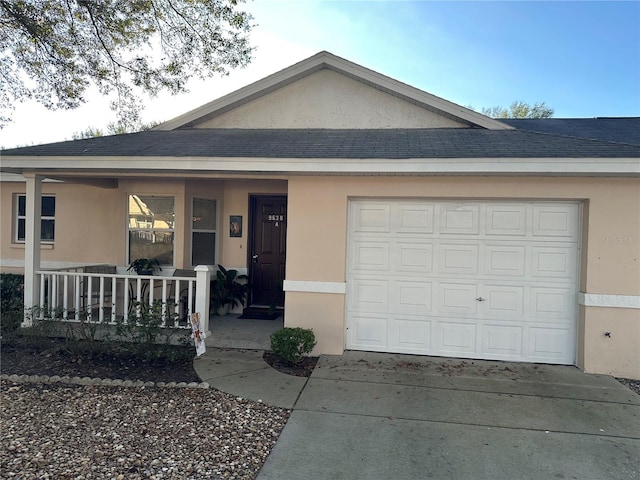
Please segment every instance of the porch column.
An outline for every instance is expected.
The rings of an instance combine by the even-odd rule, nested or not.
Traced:
[[[202,323],[201,327],[206,336],[210,335],[209,325],[210,305],[211,273],[214,267],[202,265],[198,265],[194,269],[196,273],[196,294],[195,311],[200,313],[200,317]]]
[[[40,281],[39,277],[36,273],[40,268],[41,242],[41,218],[42,176],[29,173],[23,174],[26,180],[25,231],[24,286],[24,299],[25,313],[22,326],[29,326],[32,324],[31,309],[39,304]]]

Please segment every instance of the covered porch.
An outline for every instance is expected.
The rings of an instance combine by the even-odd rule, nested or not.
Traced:
[[[215,277],[218,263],[247,275],[260,266],[253,236],[256,223],[265,223],[260,215],[255,216],[254,199],[278,198],[286,200],[287,182],[279,179],[228,177],[195,178],[189,177],[167,179],[152,175],[124,178],[56,176],[65,183],[42,183],[48,176],[23,172],[25,197],[24,242],[25,306],[46,311],[67,322],[90,321],[110,324],[140,314],[140,305],[157,305],[162,314],[162,326],[191,328],[188,319],[192,313],[199,313],[204,331],[210,334],[213,302],[210,283]],[[40,220],[43,195],[55,195],[57,208],[55,222],[56,242],[42,241]],[[152,275],[136,274],[127,267],[132,261],[142,255],[152,258],[157,253],[163,267]],[[269,213],[269,222],[283,244],[286,237],[286,210]],[[140,200],[162,199],[166,208],[160,215],[140,208]],[[78,184],[87,194],[83,205],[68,211],[68,199],[77,198]],[[280,289],[277,307],[283,307],[284,295],[281,282],[271,282]],[[246,304],[269,306],[267,301],[256,302],[254,294]],[[278,273],[284,276],[284,251],[282,251],[282,265]],[[149,245],[141,245],[146,233],[151,240]],[[73,196],[66,197],[65,187],[74,190]],[[33,311],[25,319],[25,326],[32,321]],[[234,314],[242,313],[242,306],[235,306]],[[91,226],[96,216],[100,218],[100,224]]]
[[[211,267],[198,266],[194,276],[154,277],[112,273],[117,267],[105,265],[96,265],[65,271],[55,271],[41,270],[36,272],[40,286],[39,305],[45,305],[44,309],[33,309],[25,323],[31,322],[46,315],[53,319],[78,325],[82,323],[108,327],[137,316],[144,305],[156,305],[156,313],[162,316],[161,328],[192,329],[188,317],[192,311],[206,310],[205,303],[210,302],[206,294],[211,276]],[[207,332],[206,345],[215,348],[270,350],[270,335],[284,326],[284,310],[278,310],[276,318],[255,318],[243,315],[240,310],[219,316],[210,308],[205,319],[201,316],[202,329]],[[175,292],[182,292],[178,297]],[[199,294],[205,298],[198,299]]]
[[[232,313],[224,316],[213,315],[210,319],[209,326],[212,334],[205,340],[206,346],[214,348],[247,349],[252,350],[270,350],[270,335],[284,326],[284,316],[282,315],[273,320],[239,318],[240,314]]]

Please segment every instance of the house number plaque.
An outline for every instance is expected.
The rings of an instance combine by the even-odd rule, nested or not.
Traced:
[[[279,226],[279,222],[284,220],[284,215],[268,215],[268,217],[267,217],[269,221],[274,221],[275,223],[275,227],[277,227]]]

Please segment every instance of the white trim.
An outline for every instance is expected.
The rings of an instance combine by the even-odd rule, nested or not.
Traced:
[[[600,294],[594,294],[579,292],[578,295],[578,304],[589,307],[599,307],[622,308],[640,309],[640,295],[622,295]]]
[[[283,287],[284,291],[293,292],[323,293],[338,294],[346,294],[346,282],[334,282],[312,281],[305,281],[285,280],[283,283]]]
[[[49,176],[62,175],[71,176],[75,173],[97,172],[116,175],[140,173],[158,174],[179,172],[183,174],[193,173],[197,174],[218,173],[277,175],[295,174],[364,175],[517,175],[546,174],[559,176],[596,175],[626,176],[631,175],[640,176],[640,163],[637,158],[452,158],[427,159],[423,158],[399,159],[287,158],[280,159],[248,157],[149,157],[126,156],[120,157],[73,157],[3,156],[3,167],[36,171],[40,174]]]
[[[26,183],[26,179],[23,175],[15,173],[1,172],[0,175],[0,182],[5,182]],[[43,183],[63,183],[62,181],[51,179],[42,179]]]

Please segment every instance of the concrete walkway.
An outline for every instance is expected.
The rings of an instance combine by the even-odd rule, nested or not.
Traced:
[[[271,405],[289,409],[294,407],[308,379],[303,377],[297,377],[283,374],[274,369],[263,360],[263,350],[243,350],[207,347],[207,352],[194,360],[194,369],[202,381],[208,383],[214,388],[240,397],[263,402]]]
[[[276,445],[257,479],[456,479],[640,479],[640,397],[611,377],[584,374],[574,367],[479,361],[347,351],[343,356],[322,356],[310,379],[285,376],[272,369],[261,360],[262,351],[240,351],[212,349],[194,363],[201,378],[217,388],[240,396],[294,409]]]

